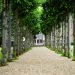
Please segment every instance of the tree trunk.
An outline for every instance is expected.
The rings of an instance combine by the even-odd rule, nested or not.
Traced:
[[[54,25],[54,48],[56,48],[56,29]]]
[[[13,48],[13,57],[16,58],[17,54],[16,56],[17,52],[17,38],[16,33],[17,35],[16,30],[16,21],[14,21],[14,37]]]
[[[67,20],[68,24],[68,38],[67,36],[68,44],[68,58],[70,58],[70,50],[71,42],[70,38],[71,38],[70,32],[71,28],[70,30],[71,27],[70,23],[70,19],[69,21],[71,15],[70,14]]]
[[[62,51],[64,54],[64,25],[62,21]]]
[[[51,38],[50,40],[51,36],[51,33],[49,33],[45,36],[45,40],[46,46],[49,46],[50,48],[51,44]]]
[[[75,60],[75,15],[74,13],[73,24],[73,37],[74,45],[73,56],[73,60]]]
[[[20,29],[19,24],[19,20],[17,19],[16,31],[16,35],[17,39],[16,37],[17,42],[16,46],[17,44],[17,50],[16,55],[19,56],[20,52],[20,47],[19,49],[20,44],[19,40],[20,42]]]
[[[14,22],[14,49],[13,53],[15,54],[13,54],[16,59],[16,55],[17,57],[19,54],[19,40],[18,42],[19,38],[19,21],[17,13],[17,10],[15,10],[14,19],[15,19]]]
[[[2,53],[3,57],[2,58],[2,65],[6,65],[7,60],[7,56],[8,48],[7,49],[8,41],[8,22],[7,24],[8,18],[8,0],[3,0],[3,41],[2,50],[3,48]]]
[[[50,32],[51,37],[50,35],[51,38],[50,41],[51,39],[50,43],[51,41],[51,48],[52,46],[52,32]]]
[[[20,22],[18,14],[18,10],[16,8],[15,13],[16,24],[15,29],[15,35],[16,47],[16,56],[19,56],[20,48],[19,50],[20,41],[19,43],[20,37],[20,27],[19,26]]]
[[[67,45],[66,40],[67,38],[66,37],[67,33],[66,35],[67,29],[66,22],[64,22],[64,56],[66,56],[66,47]]]
[[[9,4],[9,12],[8,16],[9,14],[8,21],[8,61],[12,61],[12,57],[11,44],[11,4]]]

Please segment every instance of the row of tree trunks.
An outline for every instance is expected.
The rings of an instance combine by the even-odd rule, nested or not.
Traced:
[[[26,30],[23,30],[23,25],[22,25],[20,20],[18,18],[14,20],[16,20],[16,23],[14,29],[15,33],[14,31],[14,57],[18,56],[27,50],[31,47],[33,46],[33,36],[31,32],[30,33],[30,29],[29,31],[27,27],[26,26]]]
[[[64,56],[67,56],[69,58],[71,57],[71,52],[72,52],[72,49],[71,46],[73,46],[73,53],[72,54],[73,54],[73,59],[75,59],[75,14],[73,15],[72,14],[69,14],[65,19],[64,21],[60,23],[60,27],[58,27],[56,25],[53,27],[53,30],[45,36],[45,39],[46,39],[46,46],[49,46],[52,47],[53,49],[55,49],[55,50],[59,50],[59,52],[63,53]],[[72,39],[73,39],[73,43],[74,45],[71,45],[72,42]],[[73,23],[73,29],[72,29],[72,23]],[[72,19],[74,20],[72,21]],[[72,38],[72,36],[74,37]],[[73,35],[72,35],[73,32]],[[72,30],[74,30],[72,31]]]
[[[2,65],[6,65],[7,63],[7,61],[12,61],[13,58],[15,58],[21,54],[27,49],[28,49],[33,46],[34,42],[33,34],[32,34],[31,30],[29,30],[26,26],[26,30],[23,29],[24,26],[21,19],[19,17],[17,8],[13,13],[14,13],[13,16],[13,17],[12,16],[11,13],[12,15],[11,10],[12,12],[11,7],[10,1],[6,0],[3,0],[3,32],[2,35],[3,33],[2,41],[3,39],[2,44],[2,60],[1,61]],[[14,19],[13,22],[13,27],[15,28],[11,29],[12,27],[12,21],[11,20],[12,18]],[[12,43],[12,36],[13,38],[13,46]],[[24,36],[25,40],[23,42],[23,38]],[[13,50],[10,48],[13,47]]]

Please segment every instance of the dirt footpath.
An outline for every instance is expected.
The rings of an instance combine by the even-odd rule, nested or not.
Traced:
[[[57,54],[54,52],[49,50],[45,47],[34,47],[33,49],[28,52],[20,56],[19,59],[14,62],[10,62],[7,66],[1,67],[0,68],[0,75],[75,75],[75,62],[70,60],[71,59],[69,59],[65,57],[61,57],[61,55]]]

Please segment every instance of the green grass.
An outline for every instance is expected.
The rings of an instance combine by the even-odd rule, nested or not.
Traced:
[[[1,50],[2,52],[2,48],[0,46],[0,67],[1,65],[2,54]]]
[[[7,65],[8,54],[6,54],[6,56],[7,58],[5,63],[1,63],[2,55],[2,48],[0,46],[0,67],[3,66]],[[28,52],[28,51],[32,50],[32,47],[28,48],[27,48],[24,52],[19,55],[19,56],[23,54],[24,53]],[[11,62],[15,62],[13,61],[18,60],[18,57],[13,58],[15,57],[13,57]],[[11,46],[11,50],[12,56],[14,53],[13,46],[12,48]]]
[[[73,56],[72,59],[72,61],[75,61],[75,56]]]
[[[47,48],[53,51],[55,51],[55,53],[60,54],[62,55],[60,56],[68,57],[68,52],[67,51],[69,50],[66,50],[66,54],[64,54],[64,52],[60,50],[53,48],[49,47],[51,46],[46,46]],[[74,48],[73,50],[73,45],[71,45],[70,55],[69,59],[70,58],[73,60],[71,61],[75,61],[75,56],[73,56],[73,52]]]
[[[0,61],[2,57],[2,51],[1,53],[2,49],[0,46]]]

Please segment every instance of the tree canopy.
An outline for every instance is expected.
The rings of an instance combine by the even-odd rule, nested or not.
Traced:
[[[59,23],[63,21],[63,19],[64,21],[66,17],[69,13],[73,13],[74,6],[74,2],[73,4],[74,0],[47,0],[46,3],[43,4],[44,11],[42,17],[42,22],[43,20],[42,24],[41,28],[42,26],[41,30],[42,28],[42,32],[46,33],[51,31],[52,27],[56,25],[56,26],[60,24]]]

